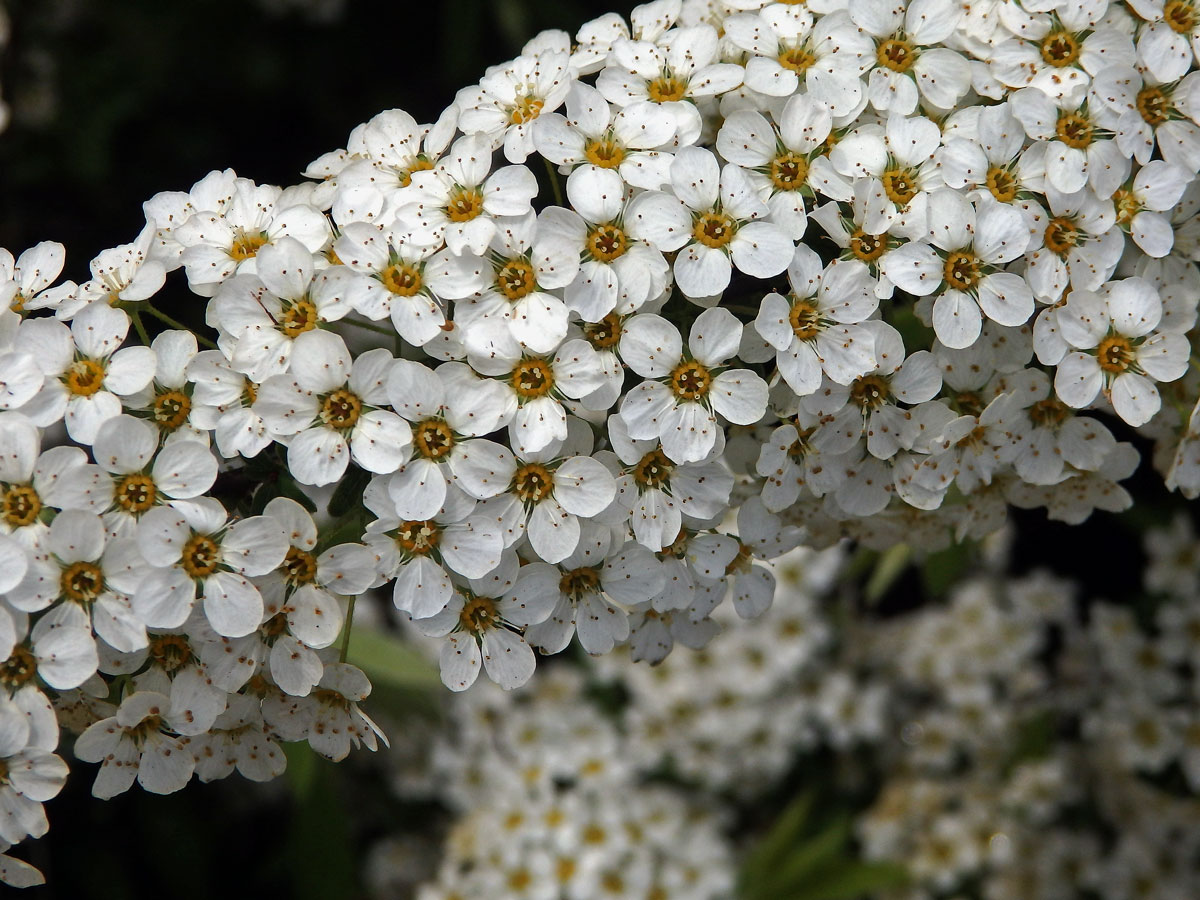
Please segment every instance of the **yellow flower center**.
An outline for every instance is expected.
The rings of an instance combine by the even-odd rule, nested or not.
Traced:
[[[452,429],[443,419],[431,418],[419,423],[413,431],[413,445],[417,452],[426,459],[437,460],[449,453],[455,445],[455,440]]]
[[[598,592],[600,581],[599,574],[595,568],[589,567],[580,567],[564,574],[560,580],[559,588],[561,593],[576,599],[586,594]]]
[[[518,98],[510,113],[510,123],[515,125],[524,123],[534,120],[539,116],[545,105],[544,99],[531,95],[525,95]]]
[[[423,279],[420,267],[405,263],[396,263],[386,268],[379,276],[380,280],[391,293],[404,297],[410,297],[415,295],[423,289]]]
[[[1141,209],[1141,205],[1133,191],[1127,188],[1120,188],[1111,197],[1116,213],[1116,221],[1118,225],[1128,226],[1134,217]]]
[[[147,475],[139,473],[134,473],[123,477],[116,487],[114,493],[114,502],[119,509],[132,514],[138,515],[148,510],[155,505],[157,498],[157,488],[152,478]]]
[[[446,211],[448,217],[452,222],[459,223],[468,221],[477,217],[483,212],[484,202],[482,192],[476,187],[465,187],[459,186],[454,189],[450,195]]]
[[[675,465],[667,458],[661,449],[656,449],[645,454],[634,467],[632,474],[635,482],[645,489],[654,488],[663,488],[669,484],[669,480]]]
[[[185,637],[177,634],[163,634],[155,637],[150,641],[148,651],[150,658],[167,673],[176,671],[192,660],[193,653]]]
[[[1080,45],[1077,39],[1067,31],[1061,29],[1057,29],[1048,33],[1041,43],[1041,55],[1043,60],[1047,65],[1058,68],[1069,66],[1078,60],[1080,53]]]
[[[693,236],[696,241],[710,248],[718,249],[728,244],[732,240],[737,229],[736,224],[732,218],[726,214],[714,211],[702,214],[696,220],[693,231]]]
[[[283,312],[278,323],[278,328],[286,337],[293,338],[316,327],[318,320],[317,308],[314,303],[307,299],[300,299],[288,306]]]
[[[536,358],[525,358],[513,370],[510,382],[519,400],[535,399],[548,395],[554,387],[555,380],[550,364],[544,360]]]
[[[879,259],[887,250],[887,234],[871,235],[857,228],[852,234],[849,243],[849,248],[853,256],[865,262],[872,262]]]
[[[362,409],[362,401],[358,396],[346,389],[338,389],[328,395],[323,401],[319,412],[319,416],[323,423],[332,428],[338,430],[350,429],[354,427],[360,416]]]
[[[518,468],[513,477],[513,490],[516,496],[525,503],[537,503],[552,493],[554,486],[554,480],[553,473],[543,465],[536,463],[529,463]]]
[[[1170,101],[1162,90],[1157,87],[1145,87],[1138,93],[1135,101],[1137,109],[1144,120],[1153,127],[1168,121],[1171,107]]]
[[[1063,217],[1055,217],[1048,223],[1044,236],[1045,246],[1060,257],[1065,257],[1069,251],[1080,243],[1081,233],[1071,220]]]
[[[809,169],[808,160],[804,157],[789,151],[778,156],[770,162],[769,176],[774,186],[781,191],[788,191],[795,190],[803,186],[807,177]]]
[[[620,316],[615,313],[611,313],[598,323],[590,323],[583,326],[584,337],[598,350],[610,349],[618,344],[623,332]]]
[[[247,234],[244,230],[237,228],[234,241],[229,252],[231,257],[239,263],[255,256],[260,249],[269,241],[266,233]]]
[[[472,597],[464,606],[460,614],[460,625],[462,629],[477,636],[481,635],[498,622],[499,615],[492,597]]]
[[[1187,34],[1194,30],[1197,24],[1198,18],[1196,10],[1190,0],[1171,0],[1165,5],[1163,14],[1164,20],[1171,29],[1180,34]]]
[[[891,395],[890,388],[886,380],[881,376],[874,374],[857,377],[851,384],[850,399],[865,411],[869,411],[879,409],[887,403]]]
[[[877,50],[877,60],[880,65],[899,73],[904,73],[910,70],[915,62],[918,54],[915,47],[911,42],[901,38],[894,37],[881,42]]]
[[[669,385],[679,398],[686,401],[700,401],[706,397],[711,386],[712,376],[707,368],[695,360],[681,362],[671,373],[669,379]]]
[[[952,252],[947,257],[944,264],[944,279],[952,287],[961,291],[969,290],[977,284],[980,278],[980,271],[978,259],[971,254],[962,252]]]
[[[105,590],[105,582],[102,569],[94,563],[78,561],[63,569],[60,579],[60,587],[63,596],[77,603],[84,604],[93,602]]]
[[[509,259],[497,272],[495,281],[496,289],[512,303],[526,297],[538,289],[536,272],[531,263],[523,259]]]
[[[15,528],[31,525],[37,520],[42,508],[42,502],[36,491],[30,485],[11,485],[5,490],[0,498],[0,514],[8,525]]]
[[[793,301],[789,314],[789,322],[796,337],[801,340],[808,341],[815,339],[820,332],[820,317],[817,307],[809,300],[798,300]]]
[[[1094,130],[1089,120],[1078,113],[1064,113],[1059,116],[1056,126],[1056,134],[1060,141],[1073,149],[1085,149],[1092,143]]]
[[[414,160],[411,166],[399,172],[399,179],[401,187],[408,187],[411,183],[412,174],[419,171],[426,171],[434,169],[434,162],[423,154],[419,154]]]
[[[585,238],[585,247],[591,256],[596,260],[603,262],[611,262],[624,255],[628,246],[628,239],[624,231],[615,224],[609,223],[596,226]]]
[[[986,186],[995,199],[1004,203],[1010,203],[1015,199],[1018,191],[1018,183],[1016,178],[1008,169],[994,165],[988,171],[986,178]]]
[[[244,380],[242,399],[244,406],[251,406],[256,402],[258,389],[258,385],[248,379]]]
[[[64,378],[64,383],[71,394],[77,396],[92,396],[102,389],[106,373],[106,368],[104,362],[85,358],[76,361],[67,368]]]
[[[777,58],[781,66],[797,73],[803,73],[816,62],[816,57],[806,46],[787,47],[780,52]]]
[[[317,574],[317,559],[312,553],[290,545],[281,567],[284,579],[291,587],[296,588],[314,582]]]
[[[592,139],[586,143],[584,153],[588,162],[598,167],[607,169],[616,168],[624,161],[626,154],[625,150],[611,133],[601,138]]]
[[[18,645],[4,662],[0,664],[0,684],[13,691],[33,680],[37,673],[36,660],[32,652],[26,647]]]
[[[217,542],[207,535],[196,534],[185,543],[181,556],[181,564],[184,571],[192,578],[204,578],[214,573],[217,569],[221,560],[220,548]]]
[[[153,416],[156,423],[161,430],[173,433],[187,421],[192,405],[190,398],[184,392],[177,390],[166,390],[156,394],[153,404]]]
[[[687,81],[667,72],[647,84],[647,91],[649,99],[653,102],[659,103],[679,101],[685,97],[688,85]]]
[[[1103,339],[1097,349],[1096,354],[1098,363],[1104,372],[1114,375],[1118,375],[1127,371],[1132,367],[1135,358],[1130,340],[1122,335],[1118,334],[1113,334]]]
[[[891,201],[902,207],[907,205],[919,191],[917,180],[917,173],[908,168],[891,168],[884,172],[881,179],[885,192]]]
[[[432,520],[409,520],[401,522],[394,535],[394,540],[398,547],[407,554],[413,556],[428,556],[436,549],[440,542],[440,527]]]
[[[1053,427],[1060,424],[1068,418],[1069,412],[1066,406],[1055,397],[1049,397],[1033,404],[1029,410],[1029,416],[1034,425],[1041,427]]]

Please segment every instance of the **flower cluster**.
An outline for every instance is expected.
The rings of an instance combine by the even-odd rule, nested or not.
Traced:
[[[1200,292],[1198,9],[1189,1],[961,5],[950,0],[781,3],[656,0],[624,19],[604,15],[571,36],[548,31],[458,95],[434,124],[391,109],[364,123],[288,188],[257,184],[226,169],[145,202],[142,233],[92,260],[89,280],[59,282],[65,248],[50,241],[0,259],[0,554],[0,687],[81,732],[75,754],[104,764],[94,792],[107,797],[136,781],[157,792],[233,772],[268,779],[284,765],[276,740],[304,740],[335,759],[376,733],[357,705],[370,686],[335,648],[353,597],[384,585],[420,633],[441,639],[441,677],[452,690],[466,690],[482,672],[505,689],[525,684],[542,654],[578,643],[593,655],[627,643],[635,660],[663,661],[675,643],[704,647],[724,599],[745,619],[771,606],[776,578],[761,562],[845,536],[884,546],[902,535],[931,547],[996,531],[1012,504],[1073,522],[1130,504],[1121,482],[1138,464],[1131,427],[1156,440],[1155,462],[1170,487],[1200,493],[1200,383],[1187,375]],[[46,730],[33,728],[13,752],[57,756]],[[1,837],[9,844],[45,829],[34,813]],[[59,777],[19,795],[36,807]]]

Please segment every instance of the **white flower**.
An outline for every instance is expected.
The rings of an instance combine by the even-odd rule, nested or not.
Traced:
[[[634,198],[625,215],[630,234],[665,252],[680,251],[673,266],[677,285],[690,298],[709,298],[719,296],[729,284],[733,266],[755,278],[769,278],[782,272],[791,260],[793,245],[782,227],[762,220],[771,210],[759,197],[742,168],[729,163],[721,170],[714,154],[701,148],[686,147],[678,152],[671,166],[672,194],[648,191]]]
[[[453,254],[483,254],[495,233],[494,216],[518,216],[530,211],[532,199],[538,192],[535,176],[524,166],[505,166],[491,173],[492,145],[487,135],[470,135],[458,139],[433,170],[414,172],[396,212],[396,226],[413,233],[414,240],[424,245],[439,246],[443,240]]]
[[[1036,207],[1034,201],[1028,201],[1026,208],[1033,212],[1033,225],[1044,230],[1029,243],[1026,254],[1028,262],[1025,277],[1038,299],[1047,302],[1057,301],[1068,287],[1078,290],[1096,290],[1110,278],[1120,259],[1125,243],[1119,230],[1114,228],[1116,217],[1111,201],[1099,199],[1091,190],[1083,189],[1073,194],[1065,194],[1046,184],[1045,197],[1049,205],[1049,214]]]
[[[380,408],[387,401],[387,383],[394,360],[389,351],[380,348],[362,353],[354,360],[342,339],[331,332],[316,330],[298,336],[288,375],[271,376],[261,386],[255,406],[268,428],[276,435],[288,436],[288,469],[303,484],[326,485],[341,479],[351,460],[370,472],[389,473],[397,470],[408,457],[411,434],[402,417]]]
[[[624,182],[643,189],[656,190],[669,180],[668,168],[673,155],[656,150],[670,143],[675,134],[676,118],[660,105],[647,101],[633,102],[614,112],[599,91],[587,84],[574,81],[566,98],[566,116],[555,113],[543,114],[534,124],[534,145],[543,157],[562,167],[592,167],[616,171]]]
[[[65,784],[67,773],[66,763],[52,752],[57,745],[58,736],[57,725],[51,728],[40,727],[41,716],[29,709],[30,691],[26,689],[13,698],[0,694],[0,763],[5,773],[4,783],[0,787],[0,841],[13,845],[28,836],[36,838],[44,835],[49,828],[42,804],[56,796]]]
[[[192,738],[189,747],[195,761],[194,775],[203,783],[227,777],[235,771],[251,781],[265,782],[281,775],[286,767],[286,758],[283,751],[272,738],[265,727],[260,704],[255,697],[247,695],[231,695],[228,710],[220,715],[208,732]]]
[[[520,56],[503,66],[489,71],[477,88],[460,91],[456,99],[459,110],[459,128],[466,134],[484,133],[497,145],[502,142],[506,159],[512,163],[523,163],[534,148],[534,123],[543,112],[550,113],[561,105],[575,80],[568,53],[552,51]]]
[[[468,587],[458,587],[443,611],[429,618],[413,620],[422,633],[432,637],[445,637],[440,656],[440,667],[443,683],[453,691],[468,689],[477,678],[482,664],[491,679],[506,690],[522,686],[532,675],[536,665],[533,652],[520,632],[520,628],[543,620],[553,611],[553,597],[519,598],[511,593],[519,568],[515,554],[509,554],[496,570],[484,579],[470,579]]]
[[[259,590],[246,576],[265,575],[285,560],[288,544],[283,526],[271,517],[257,516],[230,523],[224,509],[217,501],[206,497],[191,501],[180,501],[148,511],[139,522],[137,539],[140,552],[152,568],[141,580],[132,598],[135,613],[151,628],[177,628],[187,620],[199,592],[206,616],[217,634],[237,638],[255,630],[262,620],[263,604]]]
[[[728,310],[716,308],[703,311],[694,322],[689,335],[688,353],[685,357],[680,333],[662,317],[646,314],[634,318],[621,338],[621,355],[632,370],[648,380],[626,394],[619,411],[632,439],[661,440],[665,453],[676,464],[705,460],[715,446],[718,413],[732,423],[746,425],[756,423],[766,409],[767,391],[765,383],[749,369],[724,369],[723,363],[738,352],[743,326]]]
[[[219,350],[200,351],[187,366],[187,376],[193,387],[191,398],[194,405],[193,421],[196,426],[212,432],[220,454],[227,458],[239,455],[252,458],[273,442],[273,438],[259,414],[252,409],[257,396],[258,385],[236,370]]]
[[[118,395],[134,394],[147,386],[153,378],[155,370],[155,354],[149,347],[129,347],[120,349],[129,327],[128,317],[122,312],[104,304],[93,304],[80,311],[72,321],[70,328],[56,321],[44,319],[27,320],[20,328],[20,339],[44,373],[46,379],[41,391],[21,409],[37,426],[46,427],[64,418],[69,436],[82,443],[92,443],[102,422],[121,413],[122,403]]]
[[[787,275],[793,292],[786,298],[774,292],[764,297],[754,324],[757,331],[775,349],[778,372],[798,396],[812,393],[820,386],[823,372],[836,383],[845,384],[875,368],[874,335],[860,324],[877,309],[878,299],[873,295],[875,282],[864,264],[853,262],[835,262],[822,272],[820,258],[805,245],[797,247]]]
[[[1059,315],[1059,327],[1067,344],[1077,349],[1067,354],[1058,365],[1055,377],[1055,389],[1059,397],[1072,408],[1083,408],[1092,403],[1101,391],[1110,399],[1117,414],[1131,425],[1143,425],[1153,417],[1161,403],[1155,381],[1169,382],[1182,377],[1187,368],[1190,347],[1183,335],[1155,331],[1161,316],[1162,304],[1152,286],[1142,279],[1130,278],[1110,283],[1100,292],[1073,292]]]
[[[4,248],[0,248],[0,309],[18,312],[56,306],[61,301],[63,293],[69,293],[76,286],[69,282],[53,290],[47,290],[61,272],[65,261],[65,248],[60,242],[44,241],[24,251],[14,262],[12,254]]]
[[[580,645],[592,655],[610,652],[615,644],[624,642],[630,633],[626,613],[631,608],[645,603],[662,591],[664,580],[661,566],[649,551],[635,543],[614,546],[609,530],[589,525],[575,549],[556,566],[536,562],[522,567],[512,590],[515,598],[522,602],[540,607],[548,601],[553,603],[553,611],[544,622],[532,625],[526,630],[527,640],[544,653],[553,654],[566,648],[573,634],[578,634]]]
[[[910,242],[889,253],[881,266],[890,280],[902,289],[921,297],[937,292],[932,305],[932,321],[938,339],[949,348],[963,348],[973,344],[981,332],[983,316],[1004,326],[1023,325],[1034,311],[1033,293],[1020,275],[1000,270],[1004,265],[1023,254],[1030,237],[1021,214],[1010,206],[984,201],[976,208],[954,191],[940,190],[930,196],[929,210],[932,240],[939,253],[927,244]]]
[[[185,787],[193,772],[194,760],[187,747],[188,739],[176,737],[164,732],[169,701],[165,695],[151,691],[139,691],[124,698],[115,716],[98,721],[81,734],[74,746],[74,754],[83,761],[102,763],[91,793],[97,798],[108,799],[129,789],[135,780],[146,790],[158,794],[171,793]]]
[[[149,299],[161,289],[165,281],[166,270],[162,262],[148,258],[156,235],[154,222],[148,222],[134,242],[103,251],[90,262],[92,278],[59,302],[54,312],[59,319],[68,320],[87,304],[99,302],[115,305],[120,302],[135,302]]]
[[[1148,256],[1155,258],[1165,257],[1171,252],[1174,241],[1174,231],[1167,213],[1178,203],[1192,176],[1189,171],[1161,160],[1153,160],[1140,168],[1130,184],[1116,190],[1111,197],[1116,210],[1116,223],[1124,231],[1130,234],[1135,244]]]
[[[755,559],[773,559],[795,548],[803,538],[803,532],[795,526],[785,526],[779,517],[769,512],[758,497],[751,497],[744,501],[737,514],[737,522],[739,538],[737,554],[728,567],[735,611],[743,618],[754,618],[763,614],[772,604],[775,593],[775,576],[767,567],[754,565]]]

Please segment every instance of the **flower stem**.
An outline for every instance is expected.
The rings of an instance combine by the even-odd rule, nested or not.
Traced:
[[[543,161],[550,180],[556,205],[562,207],[566,207],[558,174],[554,166],[548,158],[543,157]]]
[[[356,594],[349,597],[343,635],[340,651],[340,662],[345,663],[347,659],[356,598]]]
[[[135,309],[131,311],[131,318],[135,329],[143,345],[148,347],[151,343],[144,325],[141,319],[140,313]]]
[[[165,324],[172,328],[192,332],[191,328],[159,310],[151,305],[147,304],[144,308],[146,312],[158,319]],[[217,349],[217,345],[209,339],[201,335],[195,334],[196,339],[199,344],[210,349]]]

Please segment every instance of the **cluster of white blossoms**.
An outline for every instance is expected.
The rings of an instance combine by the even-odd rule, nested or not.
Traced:
[[[376,734],[357,704],[371,688],[338,639],[355,596],[384,585],[421,633],[442,639],[441,677],[453,691],[468,688],[481,672],[506,689],[525,684],[542,654],[578,643],[591,655],[628,643],[635,660],[662,661],[674,645],[705,646],[725,597],[744,619],[771,606],[775,577],[759,562],[848,535],[878,546],[902,536],[931,547],[998,529],[1011,503],[1073,522],[1132,502],[1120,483],[1139,463],[1130,427],[1158,442],[1154,462],[1169,486],[1200,494],[1200,380],[1187,376],[1200,290],[1200,75],[1200,8],[1190,0],[1062,2],[660,0],[588,23],[575,36],[546,31],[458,96],[432,125],[393,109],[372,118],[286,189],[215,170],[190,189],[151,197],[139,236],[92,259],[87,281],[60,281],[65,248],[50,241],[0,260],[0,700],[46,711],[80,734],[75,755],[103,764],[94,792],[108,797],[136,781],[157,792],[232,772],[268,779],[284,766],[276,741],[304,740],[333,759]],[[40,803],[63,783],[55,730],[32,726],[11,752],[48,773],[19,795],[24,812],[0,836],[8,845],[46,830]]]

